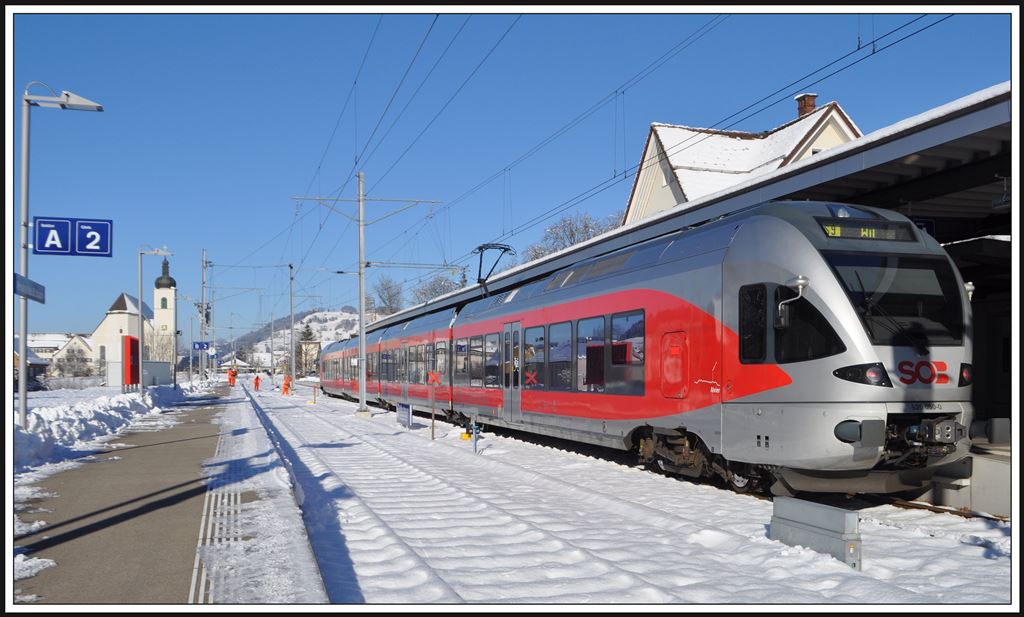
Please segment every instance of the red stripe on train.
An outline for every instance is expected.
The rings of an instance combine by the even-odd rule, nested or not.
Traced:
[[[701,308],[683,299],[661,291],[640,289],[606,294],[463,325],[456,324],[451,333],[455,339],[501,332],[505,323],[518,322],[525,328],[643,309],[645,313],[645,395],[633,396],[587,392],[522,389],[521,410],[528,412],[595,419],[626,420],[665,416],[692,411],[792,384],[790,376],[775,364],[740,364],[738,357],[739,340],[736,333]],[[686,340],[685,353],[689,356],[681,376],[677,365],[672,367],[673,377],[686,385],[676,392],[685,392],[681,398],[669,398],[663,394],[662,337],[671,332],[675,342],[674,354],[679,354],[678,340]],[[452,387],[454,403],[497,408],[503,407],[503,389]],[[400,387],[393,389],[385,384],[385,394],[400,392]]]

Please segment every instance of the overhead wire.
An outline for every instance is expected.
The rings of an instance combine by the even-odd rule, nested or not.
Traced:
[[[636,172],[659,163],[654,161],[642,167],[639,163],[625,170],[622,178],[608,178],[528,220],[510,231],[496,237],[490,242],[498,242],[554,216],[599,194],[624,181]],[[922,15],[872,40],[872,49],[870,53],[812,82],[802,85],[799,90],[815,85],[928,29],[954,16],[949,14],[914,31],[878,49],[877,43],[927,16]],[[712,126],[717,126],[791,86],[832,66],[853,54],[856,50],[840,57],[815,70],[719,121]],[[787,99],[792,92],[747,115],[726,126],[730,128]],[[472,257],[474,253],[470,251],[451,261],[452,265],[460,264]],[[426,275],[404,279],[403,284],[422,280]],[[702,139],[688,146],[692,147],[709,136],[705,135]],[[867,49],[866,43],[861,49]]]
[[[355,160],[352,164],[352,169],[347,176],[351,177],[351,171],[354,171],[360,160],[369,146],[385,118],[395,98],[408,77],[410,72],[412,71],[418,57],[420,57],[420,52],[423,51],[423,47],[426,43],[437,22],[438,15],[436,13],[427,30],[427,32],[423,35],[423,39],[409,63],[409,64],[399,80],[392,93],[391,92],[391,97],[388,101],[375,126],[362,149],[355,158]],[[326,215],[317,228],[312,240],[309,241],[305,253],[299,261],[299,267],[306,263],[306,259],[312,251],[314,246],[316,245],[316,241],[324,230],[330,217]],[[340,194],[344,189],[347,184],[347,180],[337,192]],[[345,229],[347,230],[348,226],[346,225]],[[336,242],[334,246],[338,246]]]
[[[426,125],[391,165],[375,182],[375,183],[367,193],[372,193],[373,189],[380,184],[401,161],[460,93],[512,30],[522,17],[522,15],[517,15],[515,19],[462,83]]]
[[[548,145],[587,119],[614,100],[618,93],[626,90],[636,85],[670,60],[699,40],[723,23],[730,15],[716,15],[688,35],[656,59],[628,79],[610,93],[604,96],[505,166],[446,204],[443,209],[449,210],[494,181],[513,168],[534,155]],[[418,223],[412,225],[397,236],[385,241],[382,246],[386,246],[403,235]]]

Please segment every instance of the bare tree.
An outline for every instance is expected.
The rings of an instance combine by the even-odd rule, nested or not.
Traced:
[[[622,217],[622,213],[614,213],[602,220],[594,217],[588,213],[565,214],[561,219],[546,229],[542,239],[538,242],[527,247],[523,255],[524,261],[531,261],[580,243],[620,226]]]
[[[426,302],[432,299],[459,289],[459,283],[444,274],[438,274],[412,289],[412,294],[416,303],[421,303]]]
[[[374,285],[374,292],[376,296],[376,300],[374,310],[385,315],[390,315],[402,309],[402,298],[403,292],[401,284],[393,279],[386,275],[381,275]]]
[[[148,359],[173,363],[175,359],[175,338],[173,335],[159,334],[153,335],[153,341],[151,350],[152,356]],[[149,339],[149,335],[147,335],[147,342]]]

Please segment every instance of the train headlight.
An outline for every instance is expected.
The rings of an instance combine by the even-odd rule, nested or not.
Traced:
[[[959,381],[958,386],[961,387],[972,385],[973,381],[973,369],[972,364],[963,363],[961,364]]]
[[[876,363],[857,365],[841,368],[833,371],[834,376],[848,381],[870,385],[882,386],[891,388],[892,384],[882,363]]]

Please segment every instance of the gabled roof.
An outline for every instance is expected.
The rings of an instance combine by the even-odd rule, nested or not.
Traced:
[[[126,293],[121,293],[107,311],[107,313],[118,312],[124,312],[136,315],[138,314],[138,302],[136,298]],[[153,313],[150,307],[142,302],[143,312],[144,319],[153,319]]]
[[[755,133],[709,129],[657,123],[652,124],[651,132],[665,154],[687,201],[691,201],[745,181],[750,178],[771,171],[791,162],[810,138],[832,117],[836,117],[855,138],[861,136],[861,132],[837,103],[833,101],[770,131]]]

